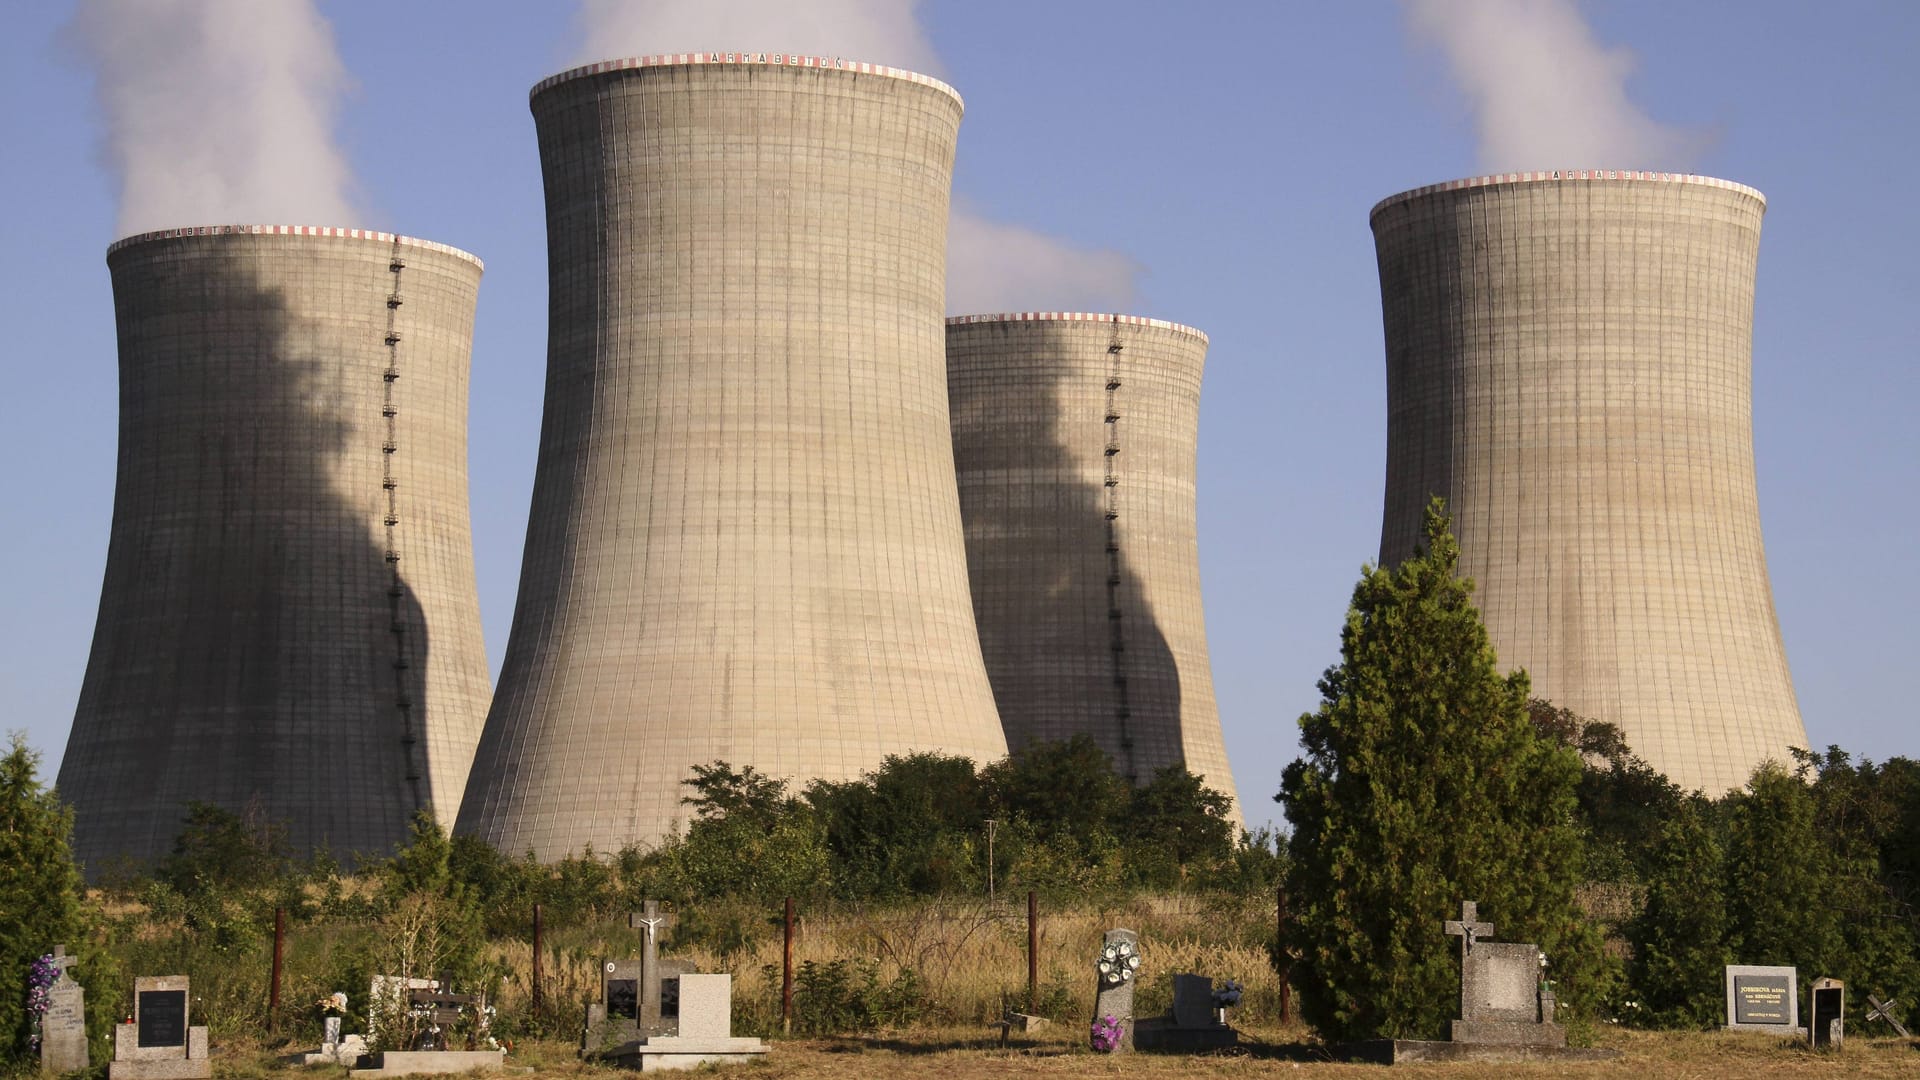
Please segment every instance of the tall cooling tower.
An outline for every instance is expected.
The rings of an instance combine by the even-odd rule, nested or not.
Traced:
[[[189,801],[205,801],[286,829],[293,850],[383,853],[403,842],[416,809],[453,821],[490,695],[472,557],[466,469],[469,349],[481,263],[466,252],[420,240],[357,230],[275,226],[215,226],[130,236],[109,248],[118,330],[121,407],[113,523],[96,635],[57,788],[76,809],[75,852],[96,868],[123,856],[142,863],[168,853]]]
[[[1502,663],[1530,671],[1536,696],[1622,728],[1634,749],[1684,787],[1716,794],[1744,783],[1754,766],[1806,743],[1770,593],[1757,504],[1750,415],[1752,309],[1763,196],[1749,187],[1688,174],[1597,171],[1507,174],[1442,184],[1392,196],[1372,210],[1384,310],[1389,416],[1382,563],[1398,561],[1420,542],[1422,508],[1434,494],[1447,497],[1468,575]]]
[[[1188,326],[1132,316],[1058,313],[962,316],[947,320],[948,379],[955,455],[975,612],[989,674],[1010,746],[1092,735],[1127,779],[1144,785],[1158,768],[1182,763],[1215,788],[1234,795],[1210,674],[1198,569],[1195,472],[1199,397],[1207,337]]]
[[[603,63],[548,78],[531,93],[546,183],[550,269],[550,338],[544,424],[518,604],[498,689],[459,825],[506,851],[556,859],[589,843],[599,850],[659,840],[685,813],[689,767],[721,759],[784,778],[852,778],[892,754],[930,749],[990,760],[1006,752],[974,629],[949,434],[941,318],[949,185],[962,102],[947,85],[905,71],[815,58],[761,54],[682,54]]]

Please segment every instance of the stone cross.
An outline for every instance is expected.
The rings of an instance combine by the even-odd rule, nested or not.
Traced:
[[[640,1005],[638,1023],[643,1032],[652,1024],[657,1025],[661,1017],[661,995],[662,970],[658,954],[658,940],[661,932],[671,928],[678,920],[673,914],[662,912],[658,900],[645,900],[640,911],[629,914],[629,927],[643,931],[643,943],[641,953]]]
[[[68,969],[79,963],[77,958],[66,954],[64,945],[55,945],[52,952],[52,965],[57,971],[57,979],[68,979]]]
[[[1460,959],[1463,973],[1460,1006],[1462,1019],[1471,1016],[1469,996],[1465,974],[1469,955],[1478,937],[1491,937],[1495,929],[1492,924],[1477,921],[1477,901],[1462,901],[1461,916],[1459,920],[1448,920],[1443,926],[1448,935],[1461,937]]]
[[[1871,1007],[1866,1016],[1866,1020],[1881,1020],[1893,1027],[1901,1038],[1911,1038],[1908,1031],[1894,1016],[1892,1011],[1898,1003],[1897,999],[1890,999],[1883,1003],[1870,993],[1866,998]]]

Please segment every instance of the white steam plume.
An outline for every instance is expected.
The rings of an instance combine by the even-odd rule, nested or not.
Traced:
[[[1035,310],[1125,312],[1135,303],[1139,265],[1123,254],[1112,250],[1087,250],[1070,247],[1056,239],[1020,226],[990,221],[957,204],[949,215],[947,309],[950,314],[975,314]]]
[[[580,17],[585,34],[581,63],[651,53],[726,50],[762,51],[835,56],[938,75],[938,59],[914,13],[918,0],[581,0]]]
[[[1574,0],[1402,0],[1415,37],[1437,44],[1447,57],[1455,81],[1471,101],[1479,130],[1479,164],[1487,172],[1564,168],[1684,169],[1701,142],[1695,135],[1653,121],[1629,100],[1625,85],[1635,63],[1629,50],[1605,47],[1595,37]]]
[[[347,197],[352,177],[331,131],[336,101],[346,81],[329,25],[309,0],[81,0],[68,31],[96,67],[98,96],[107,126],[106,151],[121,184],[118,234],[205,223],[359,224]]]
[[[732,49],[836,56],[939,75],[944,70],[916,15],[918,0],[580,0],[580,21],[584,36],[580,62],[659,53]],[[1133,303],[1139,266],[1117,252],[1083,250],[1028,228],[994,222],[957,204],[950,215],[946,308],[954,313],[1081,309],[1122,310]]]

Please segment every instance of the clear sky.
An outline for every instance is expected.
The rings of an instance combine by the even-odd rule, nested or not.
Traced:
[[[1047,235],[1120,271],[1133,312],[1194,324],[1211,334],[1200,427],[1200,541],[1210,646],[1226,739],[1250,821],[1279,816],[1270,798],[1296,748],[1296,716],[1313,706],[1358,569],[1377,552],[1384,458],[1384,375],[1369,206],[1397,190],[1485,171],[1475,94],[1500,93],[1508,80],[1462,71],[1409,18],[1432,3],[1167,3],[1144,0],[927,0],[919,14],[940,74],[966,97],[955,195],[974,215]],[[1611,51],[1600,73],[1557,62],[1518,98],[1617,94],[1672,133],[1671,161],[1543,160],[1519,167],[1687,169],[1749,183],[1766,193],[1754,352],[1754,421],[1761,506],[1775,597],[1810,741],[1874,757],[1920,756],[1911,674],[1920,644],[1920,586],[1905,545],[1920,533],[1920,269],[1920,139],[1920,5],[1898,0],[1818,5],[1767,0],[1623,1],[1580,5],[1594,39]],[[115,237],[119,198],[87,56],[68,33],[72,3],[10,4],[0,16],[0,198],[0,316],[9,330],[0,390],[0,728],[25,730],[51,778],[64,747],[96,617],[113,498],[117,397],[112,301],[103,251]],[[359,221],[309,221],[402,232],[470,249],[486,260],[473,356],[471,480],[481,601],[495,670],[507,641],[535,462],[545,353],[545,259],[541,191],[527,88],[581,56],[583,35],[567,3],[323,1],[346,79],[335,124]],[[227,94],[185,117],[242,150],[255,136],[228,115],[246,94]],[[785,46],[756,41],[667,42],[626,52]]]

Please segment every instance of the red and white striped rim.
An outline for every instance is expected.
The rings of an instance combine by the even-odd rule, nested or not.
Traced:
[[[1204,342],[1209,342],[1208,335],[1196,328],[1175,322],[1147,317],[1108,313],[1035,311],[1023,312],[951,316],[945,320],[948,327],[981,324],[1017,322],[1081,322],[1157,328],[1193,336]]]
[[[1386,208],[1436,193],[1502,185],[1560,181],[1639,181],[1708,186],[1747,194],[1765,204],[1765,196],[1755,188],[1724,179],[1692,174],[1623,170],[1553,170],[1495,174],[1459,179],[1412,189],[1387,197],[1375,205],[1369,213],[1370,219]]]
[[[159,240],[213,236],[248,235],[288,235],[366,240],[384,244],[431,250],[463,259],[484,270],[484,264],[480,258],[466,251],[448,245],[408,236],[369,230],[338,227],[291,225],[200,225],[159,230],[130,235],[115,241],[107,249],[108,255],[138,244]]]
[[[606,60],[560,72],[536,83],[530,92],[530,98],[556,85],[573,80],[618,71],[671,66],[720,64],[777,66],[794,68],[835,70],[900,79],[939,89],[961,103],[960,94],[950,85],[933,77],[908,70],[832,57],[760,52],[698,52],[648,55]]]

